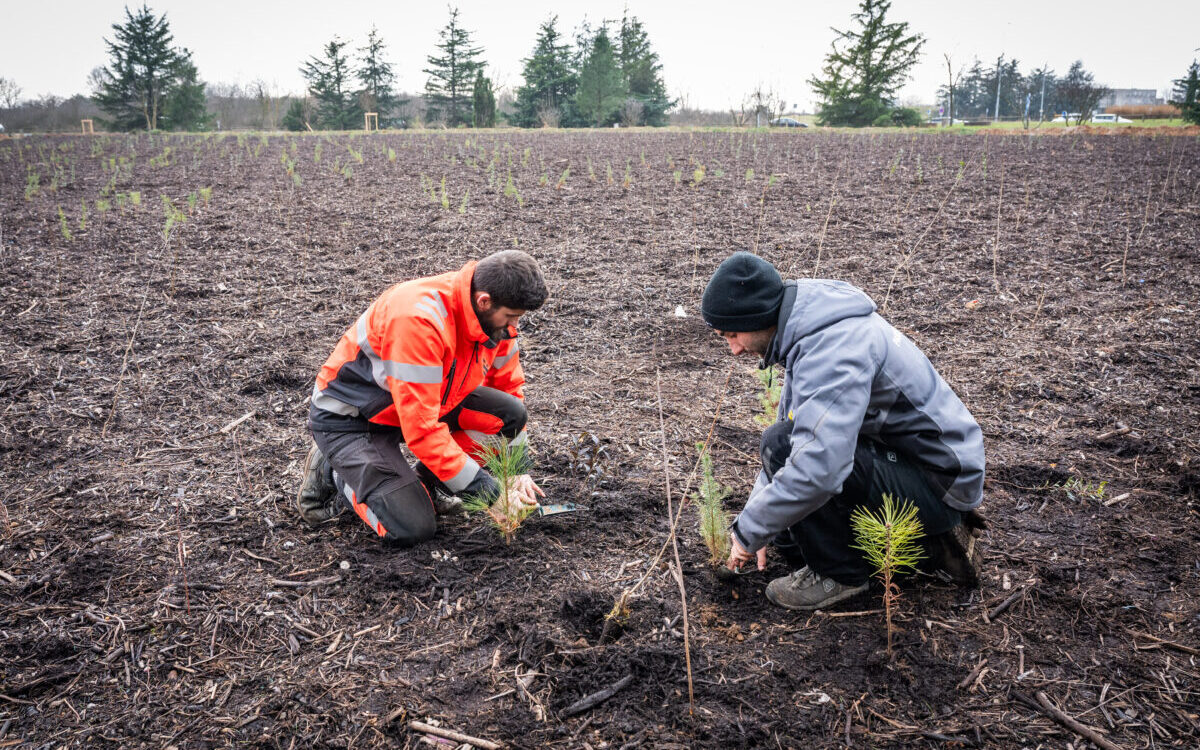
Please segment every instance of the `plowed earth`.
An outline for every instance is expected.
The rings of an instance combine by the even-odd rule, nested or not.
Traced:
[[[0,744],[36,747],[414,747],[423,739],[407,722],[420,719],[515,747],[1087,747],[1087,741],[1054,720],[1037,695],[1125,749],[1200,744],[1200,518],[1197,513],[1200,145],[1194,137],[955,137],[818,133],[503,133],[27,139],[0,142],[0,523]],[[739,508],[758,468],[754,363],[734,359],[697,316],[698,293],[716,264],[735,249],[756,250],[791,276],[843,278],[863,288],[927,353],[983,425],[988,449],[986,568],[978,591],[923,581],[906,587],[892,660],[878,608],[878,587],[828,613],[800,616],[768,605],[760,592],[784,564],[726,585],[714,579],[688,507],[680,535],[696,712],[689,714],[680,597],[666,557],[650,573],[611,643],[599,643],[605,615],[669,538],[656,382],[660,377],[670,478],[676,504],[720,404],[712,445],[718,475]],[[542,261],[553,297],[522,326],[537,475],[553,502],[578,502],[585,511],[529,521],[509,547],[475,519],[444,518],[436,539],[409,551],[386,548],[350,516],[315,530],[301,524],[292,505],[308,440],[303,427],[313,376],[340,334],[386,285],[516,246]],[[597,474],[578,468],[571,446],[585,432],[603,444]],[[633,682],[597,707],[568,718],[565,707],[632,674]],[[164,195],[184,218],[165,235]]]

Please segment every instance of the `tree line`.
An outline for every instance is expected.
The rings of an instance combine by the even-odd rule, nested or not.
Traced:
[[[626,13],[618,24],[607,21],[594,28],[585,23],[576,33],[574,46],[564,43],[554,16],[540,25],[530,57],[524,60],[523,78],[507,121],[521,127],[557,126],[664,125],[674,101],[667,96],[658,56],[640,19]],[[111,38],[105,37],[109,64],[94,69],[89,79],[92,101],[103,113],[102,124],[112,130],[207,130],[218,124],[190,51],[175,45],[166,14],[157,15],[145,4],[136,10],[126,7],[123,21],[113,24]],[[252,92],[262,109],[261,121],[276,122],[291,130],[363,128],[365,113],[376,113],[379,127],[410,126],[411,99],[397,92],[395,69],[386,56],[387,44],[374,27],[361,48],[335,37],[302,63],[299,70],[306,83],[305,97],[289,99],[282,118],[272,116],[277,103],[260,82]],[[498,118],[496,87],[485,73],[484,49],[476,44],[461,20],[458,8],[449,8],[449,19],[422,71],[428,76],[422,96],[424,124],[451,127],[494,127]],[[15,107],[19,90],[12,81],[0,79],[10,109]]]
[[[921,57],[926,41],[922,34],[911,31],[907,23],[890,19],[891,0],[862,0],[848,30],[838,30],[821,72],[808,80],[819,99],[817,114],[820,124],[843,126],[892,125],[917,125],[923,119],[917,111],[895,106],[897,92]],[[947,82],[937,90],[936,99],[946,118],[1030,118],[1063,112],[1085,122],[1110,89],[1096,82],[1094,75],[1077,59],[1064,76],[1058,76],[1045,65],[1022,75],[1017,60],[1005,60],[1002,54],[989,69],[976,58],[968,69],[955,71],[951,57],[946,54]],[[1194,60],[1186,77],[1175,81],[1172,103],[1179,107],[1186,122],[1200,122],[1198,67]]]

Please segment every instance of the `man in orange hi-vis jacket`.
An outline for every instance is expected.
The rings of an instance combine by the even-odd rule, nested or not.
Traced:
[[[388,289],[349,327],[316,377],[308,423],[316,444],[308,453],[296,505],[303,519],[312,524],[324,522],[349,507],[382,539],[411,546],[435,534],[438,495],[500,495],[500,485],[477,461],[480,442],[498,434],[517,444],[526,440],[523,372],[518,351],[516,323],[525,312],[539,308],[549,294],[537,262],[526,253],[513,250],[496,253],[449,273],[403,282]],[[527,472],[510,481],[510,501],[536,506],[541,491]],[[405,442],[418,463],[411,467],[399,448]]]

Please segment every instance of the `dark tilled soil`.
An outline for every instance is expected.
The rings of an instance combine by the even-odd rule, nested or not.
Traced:
[[[118,747],[415,747],[409,720],[429,721],[515,747],[1088,747],[1088,741],[1054,721],[1037,694],[1124,749],[1200,743],[1197,365],[1200,146],[1194,137],[955,137],[805,133],[506,133],[366,136],[28,138],[0,141],[0,522],[0,745]],[[696,316],[699,293],[715,265],[735,249],[758,251],[788,275],[842,278],[861,286],[927,353],[984,426],[988,450],[986,568],[978,591],[925,582],[906,587],[892,659],[878,607],[878,587],[827,614],[799,615],[768,606],[760,592],[782,563],[727,584],[714,578],[688,507],[679,536],[696,709],[689,713],[682,610],[670,552],[649,570],[668,537],[657,385],[660,381],[673,502],[678,503],[719,406],[712,446],[718,474],[740,506],[756,472],[759,431],[753,362],[734,360]],[[522,326],[537,474],[552,501],[583,504],[583,513],[531,520],[509,547],[475,520],[447,517],[434,542],[409,550],[386,548],[351,517],[315,530],[302,525],[291,505],[308,442],[303,425],[313,376],[343,330],[386,285],[516,246],[541,260],[554,296]],[[633,683],[597,707],[567,718],[567,706],[632,674]],[[600,640],[613,601],[648,571],[625,619]],[[586,433],[604,444],[591,477],[570,446]],[[165,235],[164,195],[185,218]]]

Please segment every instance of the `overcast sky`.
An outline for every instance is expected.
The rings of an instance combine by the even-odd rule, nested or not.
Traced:
[[[625,8],[642,20],[661,59],[668,91],[703,109],[727,109],[762,82],[788,102],[810,110],[813,96],[805,80],[819,70],[834,34],[829,27],[846,28],[857,3],[852,0],[740,2],[705,0],[594,0],[583,2],[460,0],[460,20],[483,48],[492,78],[500,87],[520,85],[522,62],[532,51],[539,23],[557,13],[560,31],[569,36],[581,21],[619,20]],[[929,102],[946,75],[943,53],[951,53],[956,69],[976,56],[989,63],[1001,54],[1019,59],[1023,72],[1046,63],[1061,73],[1077,58],[1108,87],[1168,89],[1200,52],[1200,0],[1001,0],[992,3],[973,0],[893,0],[892,19],[906,21],[927,39],[923,60],[901,92],[901,99]],[[203,81],[245,84],[260,78],[282,93],[303,91],[299,64],[336,34],[359,48],[373,24],[379,28],[403,91],[416,92],[424,87],[423,67],[449,14],[443,3],[288,0],[156,0],[151,10],[167,13],[176,43],[192,50]],[[103,39],[123,16],[124,2],[117,0],[0,0],[0,75],[21,85],[24,97],[86,93],[88,71],[107,62]]]

